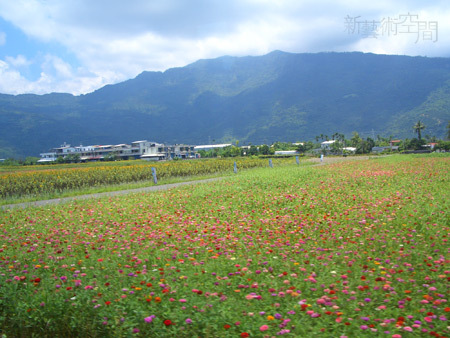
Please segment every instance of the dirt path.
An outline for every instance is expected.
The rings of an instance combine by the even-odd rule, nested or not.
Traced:
[[[54,199],[29,202],[5,205],[1,206],[1,209],[8,210],[15,208],[25,208],[31,206],[41,206],[64,203],[75,200],[81,200],[94,198],[98,198],[106,196],[112,196],[123,195],[131,193],[156,191],[165,190],[185,185],[190,185],[210,182],[222,179],[221,176],[217,178],[213,178],[201,180],[161,185],[132,189],[99,193],[69,197]],[[369,156],[359,156],[357,157],[324,157],[323,161],[320,161],[320,158],[312,158],[307,160],[319,165],[325,165],[344,161],[365,160],[369,159]]]
[[[221,177],[213,178],[201,180],[161,185],[139,188],[116,191],[105,192],[85,195],[46,200],[13,204],[5,205],[1,206],[2,209],[7,210],[15,208],[23,208],[31,206],[42,206],[54,204],[59,204],[64,203],[75,200],[81,200],[94,198],[98,198],[106,196],[112,196],[123,195],[131,193],[145,192],[165,190],[185,185],[190,185],[209,182],[214,181],[221,179]]]

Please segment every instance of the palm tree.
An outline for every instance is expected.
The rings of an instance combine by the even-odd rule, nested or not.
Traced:
[[[426,127],[422,122],[421,124],[420,119],[413,127],[413,128],[418,135],[418,139],[421,140],[421,130],[425,129]]]

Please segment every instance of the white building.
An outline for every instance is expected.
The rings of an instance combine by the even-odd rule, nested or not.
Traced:
[[[65,143],[61,146],[57,148],[53,148],[50,152],[41,153],[41,158],[37,163],[47,163],[56,161],[60,157],[65,158],[71,155],[78,155],[80,161],[95,161],[102,160],[113,157],[123,159],[128,159],[132,158],[136,159],[155,160],[164,160],[176,158],[186,159],[187,158],[195,158],[196,154],[193,146],[181,144],[168,146],[154,142],[150,142],[146,140],[132,142],[131,144],[105,145],[97,145],[72,147]]]
[[[197,151],[203,150],[208,151],[208,150],[224,148],[233,145],[231,144],[215,144],[213,145],[199,145],[194,147],[194,150]]]
[[[337,141],[335,140],[328,140],[330,141],[325,141],[321,143],[321,149],[326,150],[331,150],[331,146]]]

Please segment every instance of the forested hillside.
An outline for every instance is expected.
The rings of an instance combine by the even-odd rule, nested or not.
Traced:
[[[200,60],[184,67],[171,69],[164,72],[144,72],[135,78],[118,84],[106,86],[90,94],[75,96],[69,94],[27,95],[0,95],[0,158],[36,155],[64,142],[74,145],[129,143],[136,140],[145,139],[158,142],[199,144],[239,140],[241,144],[271,143],[277,141],[298,141],[311,140],[321,133],[330,135],[337,132],[349,135],[354,131],[398,138],[414,138],[413,124],[419,119],[427,126],[423,134],[444,137],[450,116],[450,59],[352,53],[294,54],[276,51],[266,55],[255,57],[234,57],[226,56],[210,60]]]

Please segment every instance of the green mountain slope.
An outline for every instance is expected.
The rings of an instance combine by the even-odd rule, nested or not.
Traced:
[[[89,94],[78,96],[67,94],[29,95],[0,95],[0,157],[37,155],[64,142],[74,144],[114,144],[146,139],[160,142],[198,144],[239,139],[241,143],[270,143],[276,141],[312,140],[316,135],[339,132],[349,135],[354,131],[402,138],[415,136],[411,126],[420,119],[427,127],[423,133],[440,137],[445,136],[445,127],[450,119],[450,59],[350,53],[293,54],[276,51],[260,57],[236,57],[226,56],[210,60],[200,60],[185,67],[170,69],[164,72],[144,72],[135,78],[115,85],[109,85]]]

